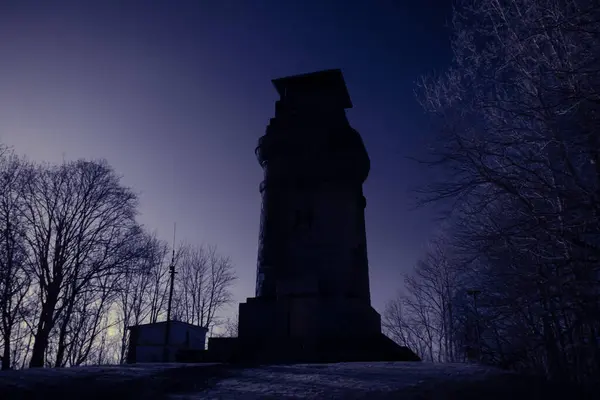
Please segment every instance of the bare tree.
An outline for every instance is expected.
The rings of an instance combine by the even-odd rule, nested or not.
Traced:
[[[234,315],[228,317],[223,320],[219,323],[214,323],[219,327],[219,332],[213,336],[217,337],[229,337],[229,338],[238,336],[238,328],[239,316],[237,312],[235,312]]]
[[[156,322],[161,314],[165,309],[168,291],[168,259],[169,249],[167,244],[153,235],[146,234],[141,239],[140,257],[134,260],[120,280],[116,302],[116,312],[119,316],[120,326],[120,344],[119,359],[121,363],[125,362],[128,340],[127,327],[137,325],[146,322]]]
[[[11,343],[17,342],[19,334],[18,326],[21,322],[21,314],[24,306],[23,302],[30,285],[30,276],[26,273],[25,264],[27,257],[24,245],[24,232],[25,228],[21,214],[24,198],[23,188],[26,182],[29,165],[10,153],[5,155],[0,149],[0,186],[2,190],[0,194],[0,336],[3,346],[1,369],[5,370],[11,368],[13,359],[12,355]]]
[[[98,162],[78,161],[64,164],[56,167],[46,166],[38,168],[34,178],[28,182],[23,216],[30,227],[26,234],[26,243],[32,256],[31,271],[37,279],[40,308],[35,329],[30,367],[43,367],[50,334],[60,317],[68,319],[82,293],[89,289],[91,283],[100,277],[119,273],[128,260],[121,258],[131,239],[140,233],[135,221],[137,203],[136,197],[129,189],[122,186],[118,177],[104,161]],[[61,365],[64,352],[64,342],[59,342],[57,364]]]
[[[424,359],[432,361],[453,361],[457,359],[454,339],[454,297],[459,288],[459,276],[455,261],[447,253],[447,245],[441,237],[431,242],[428,253],[417,263],[412,272],[405,276],[404,286],[405,292],[400,294],[388,304],[383,316],[383,326],[393,339],[399,343],[414,349]]]
[[[215,246],[200,246],[196,247],[188,245],[183,247],[181,256],[178,261],[176,280],[175,310],[179,320],[208,328],[210,328],[215,322],[216,313],[224,306],[231,302],[231,287],[236,278],[230,259],[219,254]]]
[[[111,318],[111,313],[105,313],[99,331],[101,332],[95,340],[94,344],[90,349],[87,359],[83,364],[102,365],[108,365],[120,363],[120,356],[119,352],[120,346],[120,335],[113,333],[111,335],[111,329],[115,327],[118,322],[113,318]]]
[[[415,321],[406,309],[405,300],[406,302],[406,295],[399,293],[397,297],[388,302],[382,316],[382,327],[386,333],[396,342],[411,349],[423,359],[427,359],[429,346],[422,331],[424,327]]]
[[[466,256],[455,262],[469,272],[462,279],[463,290],[476,284],[481,292],[477,305],[472,305],[457,291],[454,318],[463,337],[469,337],[473,326],[477,327],[481,350],[485,358],[544,370],[548,376],[584,380],[597,375],[600,356],[597,339],[600,327],[594,315],[600,314],[600,239],[600,138],[598,134],[600,103],[600,7],[597,2],[584,0],[462,0],[456,3],[453,19],[453,39],[454,65],[444,75],[420,80],[419,99],[426,110],[438,117],[439,136],[426,163],[443,168],[443,180],[422,190],[423,202],[453,199],[454,213],[459,215],[450,233]]]
[[[161,263],[156,263],[157,259],[155,259],[154,268],[149,269],[149,277],[151,281],[150,291],[147,295],[147,299],[149,302],[149,323],[157,323],[160,317],[166,315],[169,289],[169,283],[170,279],[169,272],[169,264],[171,260],[168,257],[170,252],[167,244],[163,242],[163,246],[157,249],[159,250],[154,257],[160,256]]]

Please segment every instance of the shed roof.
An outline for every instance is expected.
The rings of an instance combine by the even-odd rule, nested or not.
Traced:
[[[181,321],[160,321],[161,322],[143,324],[135,325],[128,326],[127,329],[148,327],[160,325],[165,325],[169,322],[173,325],[187,326],[188,327],[199,330],[202,330],[206,332],[209,330],[205,327],[196,325]]]

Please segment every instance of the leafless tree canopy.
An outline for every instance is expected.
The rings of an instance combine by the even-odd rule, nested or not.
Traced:
[[[140,231],[135,222],[136,197],[130,190],[121,186],[117,177],[109,166],[102,162],[78,161],[54,167],[50,166],[39,167],[31,172],[35,175],[28,181],[25,190],[26,202],[22,212],[26,224],[32,228],[26,231],[25,242],[29,250],[31,275],[36,277],[38,300],[41,305],[36,324],[30,366],[39,367],[44,365],[44,355],[49,343],[49,337],[57,322],[61,320],[56,364],[62,365],[65,345],[64,340],[69,322],[78,301],[89,290],[103,285],[105,280],[118,274],[127,261],[128,242]]]
[[[216,323],[215,318],[217,311],[231,302],[231,287],[236,278],[231,261],[218,253],[215,246],[193,246],[187,245],[181,248],[177,271],[176,286],[175,312],[178,319],[195,325],[203,326],[209,329]]]
[[[238,337],[238,329],[239,315],[237,312],[232,316],[228,317],[222,321],[219,325],[219,333],[215,334],[216,337],[225,337],[229,338]]]
[[[23,188],[29,177],[28,169],[31,167],[13,154],[0,152],[0,214],[0,336],[0,340],[3,344],[2,359],[2,369],[8,369],[11,365],[13,358],[11,342],[14,338],[20,339],[23,333],[18,326],[21,316],[27,312],[25,300],[29,288],[31,284],[31,279],[26,269],[27,256],[24,237],[24,222],[20,211],[23,206],[25,198]]]
[[[38,165],[26,162],[2,146],[0,153],[0,335],[2,369],[53,366],[124,362],[127,348],[127,326],[165,319],[169,279],[168,268],[171,261],[169,246],[154,235],[146,233],[136,221],[137,196],[120,183],[120,179],[105,161],[83,161],[67,162],[60,165]],[[180,278],[177,282],[178,313],[192,323],[210,325],[223,305],[230,301],[230,290],[235,277],[230,260],[217,254],[213,247],[188,248],[179,252],[176,261],[181,263]]]
[[[471,358],[503,366],[538,371],[552,377],[584,382],[600,375],[599,270],[600,243],[600,3],[589,0],[459,0],[452,17],[454,65],[442,75],[422,78],[418,83],[418,99],[433,118],[438,135],[425,164],[439,168],[443,179],[419,191],[421,203],[444,201],[451,206],[446,230],[406,281],[406,295],[390,305],[386,318],[400,340],[417,342],[416,349],[428,358],[452,360]]]

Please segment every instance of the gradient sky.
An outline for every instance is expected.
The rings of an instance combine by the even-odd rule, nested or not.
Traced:
[[[254,156],[255,145],[273,115],[277,95],[271,83],[273,78],[331,68],[342,68],[354,106],[347,114],[352,125],[361,133],[371,159],[371,173],[365,185],[367,229],[373,306],[380,312],[402,285],[401,273],[407,272],[420,256],[435,227],[430,210],[413,210],[414,198],[409,189],[427,180],[425,172],[405,157],[422,155],[430,135],[426,117],[414,99],[414,81],[419,75],[446,68],[450,60],[449,32],[444,25],[450,14],[450,0],[320,0],[249,0],[111,1],[107,0],[55,1],[3,0],[0,4],[0,141],[34,160],[55,162],[79,158],[106,158],[127,184],[141,194],[141,222],[170,242],[175,221],[178,241],[214,244],[234,261],[239,279],[235,287],[235,301],[243,301],[254,293],[260,202],[258,187],[263,174]]]

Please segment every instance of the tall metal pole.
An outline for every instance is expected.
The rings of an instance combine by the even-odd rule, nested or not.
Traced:
[[[172,300],[174,288],[174,275],[176,274],[175,269],[175,240],[176,224],[174,224],[173,243],[172,254],[172,258],[171,263],[169,267],[170,281],[170,287],[168,303],[166,325],[165,333],[164,354],[163,353],[164,362],[169,362],[169,342],[171,323],[171,318]]]

